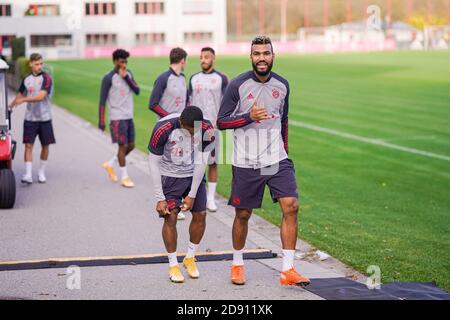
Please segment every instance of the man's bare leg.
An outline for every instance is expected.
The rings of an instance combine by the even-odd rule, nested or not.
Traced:
[[[177,215],[180,210],[173,210],[170,215],[164,216],[164,222],[162,230],[162,235],[165,246],[168,253],[169,267],[169,274],[171,281],[176,283],[180,283],[184,282],[184,278],[180,270],[177,258],[177,226]]]
[[[217,164],[211,164],[213,165],[209,165],[208,170],[208,182],[217,183],[218,179],[218,173]]]
[[[128,152],[128,144],[121,144],[123,145],[119,145],[118,149],[118,153],[117,155],[120,168],[121,167],[125,167],[126,165],[126,156]]]
[[[239,251],[244,249],[248,232],[248,222],[252,214],[252,210],[248,209],[236,209],[235,217],[233,225],[232,233],[233,245],[234,250]]]
[[[118,154],[117,156],[120,168],[121,176],[121,185],[125,187],[130,188],[134,187],[134,184],[129,177],[128,174],[126,163],[126,157],[134,148],[134,144],[121,144],[123,145],[119,145]]]
[[[47,161],[49,157],[49,145],[43,145],[41,151],[40,159],[44,161]]]
[[[278,200],[283,214],[280,233],[283,249],[290,250],[295,250],[297,241],[298,233],[298,200],[295,198],[282,198]]]
[[[126,146],[128,146],[126,153],[126,157],[127,156],[135,149],[135,145],[134,143],[130,143]]]
[[[295,252],[298,235],[298,215],[299,207],[297,198],[280,198],[279,201],[283,215],[280,232],[283,250],[283,262],[280,283],[284,285],[305,286],[309,284],[310,280],[302,276],[295,271],[294,258],[295,260]]]
[[[25,162],[32,162],[33,158],[33,149],[34,145],[32,144],[25,144],[25,148],[24,159]]]
[[[204,235],[206,227],[206,211],[201,212],[192,212],[192,220],[189,229],[190,239],[186,256],[183,262],[183,264],[191,278],[195,279],[199,278],[200,274],[195,261],[195,255],[197,251],[199,245]]]
[[[190,242],[197,245],[200,243],[204,235],[206,227],[206,218],[207,214],[204,210],[204,212],[194,212],[192,215],[192,220],[190,224],[189,230],[190,238]]]
[[[166,215],[164,218],[164,223],[162,229],[162,235],[165,246],[168,253],[172,253],[177,251],[177,218],[178,210],[173,210],[170,215]]]
[[[245,284],[243,253],[245,245],[248,232],[248,222],[252,214],[252,209],[236,209],[235,217],[233,225],[232,233],[233,247],[233,265],[231,271],[231,279],[232,283],[237,285],[241,285]]]

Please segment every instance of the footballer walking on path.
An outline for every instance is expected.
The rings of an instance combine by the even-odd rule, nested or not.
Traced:
[[[271,41],[268,37],[260,36],[253,40],[251,48],[251,59],[253,70],[240,75],[230,83],[223,99],[218,118],[218,126],[220,130],[234,129],[234,152],[232,172],[232,189],[229,204],[235,208],[236,213],[232,233],[234,252],[231,273],[231,281],[237,285],[245,284],[243,253],[248,231],[248,221],[252,214],[252,210],[261,207],[265,186],[269,187],[273,202],[279,202],[283,214],[281,226],[281,237],[283,252],[283,262],[280,280],[282,285],[308,285],[310,281],[298,273],[294,268],[294,258],[297,240],[298,228],[298,193],[293,162],[288,157],[288,133],[289,85],[288,81],[271,71],[275,57]]]
[[[185,109],[181,114],[172,114],[160,120],[155,127],[149,143],[149,165],[155,192],[155,198],[157,202],[156,211],[164,220],[162,234],[165,246],[168,253],[169,265],[169,274],[171,282],[180,283],[185,281],[178,264],[177,257],[177,215],[182,211],[192,211],[192,219],[189,229],[190,240],[188,246],[188,250],[183,264],[191,278],[196,279],[200,276],[195,261],[195,253],[205,232],[206,224],[206,191],[204,175],[206,167],[206,162],[203,153],[214,140],[214,130],[210,121],[204,120],[202,112],[199,108],[193,106]],[[196,130],[195,124],[200,124]],[[201,150],[195,152],[196,148]]]
[[[33,184],[32,169],[32,164],[33,148],[36,137],[39,136],[42,148],[40,156],[40,165],[38,175],[38,183],[44,183],[47,181],[45,171],[49,155],[49,145],[56,143],[53,130],[51,109],[52,77],[47,73],[42,71],[43,65],[43,57],[37,53],[33,53],[30,57],[29,62],[31,69],[31,73],[23,79],[17,95],[10,105],[10,110],[23,103],[27,103],[27,107],[23,127],[23,142],[25,145],[25,153],[24,158],[26,170],[21,179],[22,183]]]
[[[116,182],[118,179],[114,169],[115,165],[119,162],[121,178],[120,184],[124,187],[129,188],[133,188],[134,184],[128,174],[126,163],[126,157],[135,149],[135,131],[133,118],[134,114],[134,110],[133,93],[139,95],[140,89],[133,77],[131,71],[127,69],[128,59],[130,55],[126,50],[118,49],[113,54],[114,69],[104,76],[101,87],[99,110],[99,129],[105,131],[105,107],[107,102],[109,107],[110,129],[112,142],[118,145],[118,153],[102,165],[107,172],[112,181]]]
[[[216,57],[214,48],[206,47],[201,50],[200,60],[202,71],[193,75],[190,80],[188,89],[189,97],[189,105],[193,105],[199,107],[203,112],[205,119],[210,120],[216,127],[218,113],[223,95],[228,84],[228,79],[226,76],[215,69],[215,63]],[[219,147],[220,135],[216,133],[215,145],[215,149],[211,151],[211,156],[208,160],[208,179],[207,202],[207,209],[211,212],[217,212],[217,206],[215,196],[218,178],[218,170],[217,165],[219,158],[220,145]]]

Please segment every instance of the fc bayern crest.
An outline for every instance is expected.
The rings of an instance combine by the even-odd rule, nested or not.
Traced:
[[[280,95],[279,91],[275,89],[272,91],[272,94],[273,98],[278,99]]]

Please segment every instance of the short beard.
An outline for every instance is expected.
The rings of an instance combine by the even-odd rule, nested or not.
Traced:
[[[257,75],[262,76],[260,77],[265,77],[269,75],[270,74],[273,67],[273,62],[269,64],[268,65],[267,70],[264,72],[258,71],[257,65],[253,63],[252,62],[253,68],[253,69]]]
[[[207,71],[211,70],[213,65],[211,64],[206,68],[204,68],[202,64],[202,70],[206,72]]]

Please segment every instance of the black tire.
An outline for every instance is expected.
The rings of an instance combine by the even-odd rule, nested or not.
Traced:
[[[13,171],[9,169],[2,169],[0,172],[0,209],[10,209],[14,206],[16,198],[16,187],[15,176]]]

